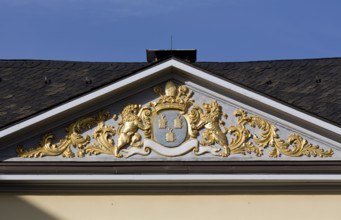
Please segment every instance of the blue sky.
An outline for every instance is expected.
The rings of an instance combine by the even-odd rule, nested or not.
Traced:
[[[171,45],[170,40],[173,35],[173,49],[190,49],[194,48],[198,50],[198,61],[242,61],[333,57],[341,57],[341,1],[336,0],[202,0],[72,0],[0,0],[0,59],[40,59],[94,61],[146,61],[145,49],[169,49]]]

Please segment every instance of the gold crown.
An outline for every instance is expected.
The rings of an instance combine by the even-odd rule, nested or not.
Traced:
[[[173,109],[178,110],[184,113],[187,112],[188,108],[193,104],[193,99],[192,101],[191,97],[194,93],[188,89],[185,85],[182,85],[178,87],[171,81],[168,81],[165,86],[165,95],[163,95],[161,91],[161,87],[154,87],[154,92],[161,97],[159,99],[157,102],[151,102],[151,104],[155,109],[156,112],[167,109]]]

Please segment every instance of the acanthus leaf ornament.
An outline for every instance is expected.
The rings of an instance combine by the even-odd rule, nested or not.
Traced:
[[[303,156],[314,157],[330,157],[334,154],[331,149],[325,150],[316,145],[311,144],[299,134],[290,134],[286,141],[280,138],[276,127],[268,121],[258,116],[249,116],[246,111],[239,109],[235,110],[234,115],[239,123],[227,126],[225,121],[228,117],[216,100],[208,103],[202,103],[202,107],[194,105],[193,94],[185,85],[176,86],[173,81],[166,82],[164,94],[161,87],[155,87],[154,92],[160,97],[155,101],[145,106],[137,104],[130,104],[124,107],[121,113],[109,119],[110,113],[100,113],[99,116],[82,118],[73,123],[66,129],[67,133],[65,138],[60,139],[58,143],[54,143],[55,136],[51,133],[45,134],[36,148],[25,149],[20,146],[17,147],[17,156],[24,157],[62,156],[68,158],[76,156],[71,147],[77,148],[77,157],[92,156],[102,154],[107,154],[119,158],[127,158],[135,155],[148,156],[153,152],[166,157],[178,157],[190,153],[194,156],[209,154],[220,157],[228,157],[235,154],[253,154],[258,157],[262,157],[264,149],[269,148],[269,157],[275,158],[284,155],[290,157],[299,157]],[[85,135],[85,131],[93,129],[93,136]],[[105,124],[112,120],[110,125]]]
[[[104,121],[100,121],[97,127],[94,132],[93,138],[98,142],[98,145],[92,144],[86,148],[86,153],[91,154],[97,155],[100,154],[114,154],[115,152],[114,140],[112,138],[116,133],[116,131],[114,127],[110,126],[105,126]]]
[[[251,134],[245,139],[244,143],[239,143],[236,148],[243,146],[248,139],[254,140],[255,145],[249,141],[248,143],[254,150],[256,146],[260,150],[263,148],[271,147],[272,148],[269,154],[270,157],[278,157],[282,155],[282,154],[291,157],[309,156],[317,157],[331,157],[333,153],[332,149],[326,150],[320,149],[317,145],[313,146],[306,140],[298,134],[292,134],[289,136],[287,141],[280,139],[277,133],[277,129],[274,125],[263,119],[259,117],[255,116],[248,116],[246,112],[242,110],[238,109],[234,113],[236,117],[238,117],[239,130],[242,132],[246,132],[245,124],[255,128],[256,127],[262,131],[260,137],[255,134]]]
[[[88,117],[79,119],[66,128],[67,133],[65,138],[61,139],[57,144],[52,144],[55,135],[51,133],[45,134],[42,138],[39,145],[35,148],[31,148],[27,150],[20,146],[17,147],[16,152],[19,157],[34,157],[53,156],[57,156],[62,155],[63,157],[70,158],[75,157],[75,154],[71,150],[72,146],[78,148],[77,157],[83,157],[86,150],[87,145],[90,143],[91,137],[87,135],[84,137],[81,133],[85,130],[90,128],[96,125],[100,121],[102,121],[110,115],[108,112],[101,112],[98,117]]]

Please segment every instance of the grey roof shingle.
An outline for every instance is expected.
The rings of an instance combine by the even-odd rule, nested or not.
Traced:
[[[147,63],[101,63],[79,62],[55,61],[0,61],[0,76],[1,80],[0,85],[0,129],[16,122],[37,114],[81,95],[92,91],[107,84],[115,81],[147,65]]]
[[[294,107],[338,125],[341,125],[341,58],[331,58],[327,59],[288,60],[270,61],[249,62],[227,63],[197,63],[196,65],[215,74],[252,89],[253,90],[266,95],[293,106]]]
[[[151,64],[129,62],[125,63],[111,62],[84,62],[62,61],[20,60],[0,60],[0,129],[37,114],[81,95],[92,91],[149,66]],[[328,59],[290,60],[249,62],[197,62],[192,65],[247,87],[253,90],[281,101],[335,124],[341,125],[341,58],[332,58]]]

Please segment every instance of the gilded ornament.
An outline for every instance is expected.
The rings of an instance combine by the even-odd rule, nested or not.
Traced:
[[[224,149],[220,154],[221,156],[226,157],[230,155],[230,147],[229,149],[228,141],[226,136],[227,132],[227,128],[223,126],[223,122],[221,120],[222,114],[221,106],[218,105],[217,101],[213,101],[212,103],[204,103],[203,105],[204,111],[197,106],[193,107],[192,111],[190,116],[192,120],[191,128],[196,131],[195,133],[202,128],[205,129],[203,133],[203,139],[199,141],[202,146],[212,146],[216,144],[220,145]]]
[[[62,156],[67,158],[76,157],[73,148],[77,149],[77,156],[80,157],[103,154],[111,155],[117,158],[128,157],[135,155],[147,156],[153,151],[162,156],[175,157],[191,153],[195,156],[209,153],[214,156],[227,157],[234,154],[253,154],[258,157],[263,156],[263,150],[269,148],[269,157],[275,158],[284,155],[290,157],[299,157],[303,156],[314,157],[332,157],[333,153],[332,149],[326,150],[311,144],[299,134],[290,134],[286,140],[279,137],[278,130],[272,123],[258,116],[249,116],[247,112],[241,109],[235,110],[234,115],[239,123],[226,126],[225,120],[229,117],[215,99],[208,103],[203,103],[201,108],[199,105],[193,106],[193,93],[184,85],[177,86],[169,80],[165,86],[163,94],[161,87],[155,87],[154,91],[159,97],[156,101],[144,106],[133,104],[125,106],[120,114],[114,114],[112,120],[117,121],[117,127],[106,125],[110,115],[109,113],[101,113],[96,117],[88,117],[82,118],[71,124],[66,130],[67,134],[55,144],[55,134],[49,133],[44,135],[36,148],[25,149],[20,146],[17,147],[17,156],[24,157]],[[94,129],[91,137],[82,133]]]
[[[194,100],[191,99],[193,92],[188,90],[187,86],[182,85],[178,87],[178,89],[177,90],[175,84],[171,81],[170,81],[166,83],[165,90],[165,94],[164,96],[161,92],[161,87],[155,87],[154,90],[155,93],[160,96],[160,97],[157,102],[151,102],[150,105],[154,108],[156,113],[161,112],[159,111],[173,109],[178,110],[182,113],[186,113],[188,109],[193,103]]]
[[[114,141],[113,138],[116,133],[116,132],[115,128],[111,126],[107,126],[104,124],[104,120],[103,120],[99,122],[97,127],[94,132],[93,138],[98,142],[98,145],[94,144],[89,145],[86,149],[86,153],[91,155],[106,154],[113,154],[113,156],[116,152],[115,151]]]
[[[104,122],[101,122],[95,132],[94,136],[100,145],[92,145],[87,149],[87,153],[92,154],[98,154],[102,153],[111,154],[117,157],[122,157],[122,154],[120,154],[120,150],[124,147],[128,145],[134,147],[140,147],[144,144],[141,141],[141,135],[137,132],[139,128],[144,131],[146,136],[150,135],[149,134],[150,124],[148,120],[149,109],[140,105],[135,104],[131,104],[126,106],[123,110],[121,114],[122,118],[120,122],[118,122],[117,135],[118,135],[117,142],[117,146],[115,146],[112,138],[115,134],[114,128],[108,128],[104,126]]]
[[[33,157],[54,156],[58,156],[62,154],[63,157],[70,158],[74,157],[76,155],[72,152],[71,147],[77,147],[78,150],[77,155],[79,157],[84,157],[85,149],[90,142],[91,138],[87,134],[84,138],[81,133],[87,129],[94,127],[97,123],[105,118],[108,118],[110,114],[106,112],[103,113],[100,113],[98,117],[92,117],[82,118],[73,123],[66,129],[67,135],[56,144],[51,143],[55,137],[52,133],[45,134],[37,147],[26,150],[21,147],[23,146],[18,146],[16,150],[19,157]]]
[[[140,118],[144,110],[145,111],[149,111],[149,109],[147,108],[143,108],[141,107],[143,106],[134,104],[135,105],[129,105],[124,108],[122,112],[122,119],[120,123],[119,121],[118,132],[118,144],[116,148],[115,146],[115,156],[119,156],[120,157],[122,155],[119,155],[119,150],[123,147],[127,145],[129,145],[133,147],[140,147],[144,144],[141,141],[141,136],[137,131],[139,130],[137,129],[146,130],[150,129],[150,127],[148,123],[145,125],[143,124],[143,120]]]
[[[175,135],[172,128],[168,128],[168,131],[166,135],[166,141],[169,142],[174,142],[175,138]]]
[[[234,146],[230,148],[233,153],[251,152],[255,152],[257,156],[262,156],[262,149],[269,147],[272,148],[269,154],[270,157],[278,157],[282,155],[282,154],[291,157],[311,156],[316,157],[331,157],[333,153],[332,149],[327,150],[321,149],[316,145],[314,146],[310,144],[304,138],[297,134],[292,134],[289,136],[287,141],[279,138],[277,132],[278,129],[272,124],[261,118],[256,116],[248,116],[246,112],[240,109],[237,109],[234,114],[238,119],[238,126],[233,127],[233,132],[236,138],[234,142]],[[260,136],[255,134],[251,134],[245,126],[245,125],[249,125],[254,128],[258,128],[262,131]],[[249,152],[245,151],[245,149],[249,149]]]
[[[159,115],[161,116],[159,120],[159,128],[161,129],[165,129],[167,126],[167,120],[164,114]]]
[[[182,127],[182,119],[179,113],[174,120],[174,128],[177,129],[181,129]]]

